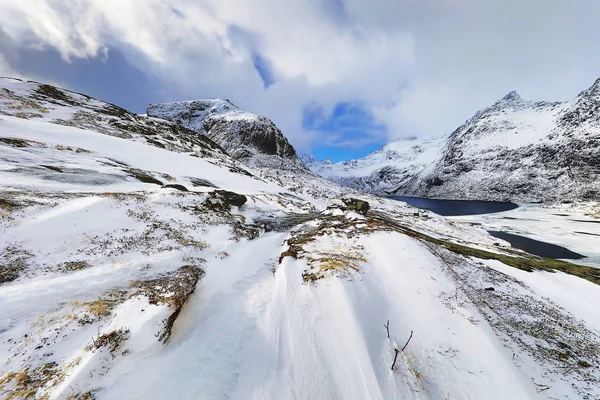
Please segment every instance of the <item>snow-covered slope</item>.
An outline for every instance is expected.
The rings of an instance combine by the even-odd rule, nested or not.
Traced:
[[[0,115],[0,397],[4,399],[351,399],[594,399],[600,397],[600,320],[592,309],[600,300],[597,270],[574,267],[565,270],[588,279],[551,271],[525,272],[531,265],[539,269],[541,261],[515,251],[480,229],[415,210],[404,203],[365,195],[372,207],[366,217],[345,209],[339,197],[345,193],[337,185],[285,170],[281,177],[260,178],[250,169],[234,169],[225,153],[185,151],[187,129],[176,134],[156,131],[153,140],[170,145],[160,146],[139,134],[117,135],[121,130],[98,125],[66,126],[49,117]],[[3,103],[5,114],[29,107],[44,115],[80,110],[82,104],[27,103],[25,95]],[[132,120],[133,130],[154,120]],[[275,183],[286,179],[287,188]]]
[[[513,91],[491,106],[478,112],[444,141],[430,142],[424,153],[415,152],[403,142],[392,143],[387,146],[400,147],[408,154],[408,159],[403,153],[382,157],[387,147],[360,160],[335,165],[311,163],[311,168],[329,179],[354,188],[380,194],[412,195],[437,198],[493,200],[508,200],[522,202],[592,201],[600,199],[600,79],[574,99],[563,103],[525,101]]]
[[[573,100],[563,103],[534,102],[522,100],[515,92],[511,93],[490,107],[479,112],[451,135],[435,167],[420,176],[413,186],[406,187],[411,193],[434,197],[469,198],[503,200],[555,202],[580,200],[586,201],[599,200],[600,193],[600,79],[589,89],[583,92]]]
[[[273,122],[265,117],[243,111],[226,99],[204,99],[200,100],[148,105],[147,114],[152,117],[160,118],[175,122],[198,133],[205,135],[220,145],[235,159],[242,161],[248,166],[260,168],[299,169],[306,169],[299,160],[293,147]]]
[[[398,189],[404,186],[420,172],[436,160],[439,154],[439,150],[443,145],[445,139],[427,139],[411,138],[392,142],[361,159],[333,163],[329,160],[320,161],[311,156],[307,155],[301,158],[310,170],[332,181],[359,191],[375,193],[381,195],[387,195],[395,193]]]

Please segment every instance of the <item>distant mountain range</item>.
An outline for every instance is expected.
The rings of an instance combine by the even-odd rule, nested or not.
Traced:
[[[307,157],[302,158],[311,170],[333,181],[359,190],[382,195],[408,195],[437,198],[493,200],[508,200],[522,202],[555,202],[600,200],[600,79],[574,99],[566,102],[538,102],[523,100],[514,90],[489,107],[479,111],[449,136],[438,139],[416,139],[396,141],[361,159],[337,163],[328,160],[320,161]]]

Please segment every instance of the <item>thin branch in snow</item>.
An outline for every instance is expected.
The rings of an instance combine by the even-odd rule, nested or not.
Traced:
[[[395,353],[395,354],[392,366],[391,365],[391,370],[395,370],[394,369],[397,359],[397,357],[400,351],[396,348],[394,349]]]
[[[390,338],[389,329],[389,320],[387,320],[387,324],[383,326],[386,328],[387,332],[387,336],[388,340]]]
[[[413,334],[413,333],[412,329],[411,332],[410,336],[407,341],[403,348],[402,347],[401,351],[404,351],[406,347],[407,347],[409,343],[412,338]]]

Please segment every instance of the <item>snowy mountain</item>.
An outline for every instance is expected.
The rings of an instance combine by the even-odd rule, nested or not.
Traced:
[[[383,149],[360,160],[348,162],[347,165],[370,166],[345,174],[345,164],[317,167],[313,163],[311,168],[332,180],[354,188],[380,194],[393,194],[440,198],[494,200],[510,200],[520,202],[550,202],[599,200],[600,195],[600,102],[600,80],[570,101],[562,103],[524,101],[516,92],[512,92],[491,106],[478,112],[443,142],[431,143],[439,147],[435,156],[433,147],[422,153],[416,152],[406,142],[397,142],[390,145],[401,149],[416,160],[413,167],[407,166],[405,156],[396,156],[386,159],[378,155]]]
[[[383,195],[393,194],[397,189],[406,185],[422,170],[436,160],[439,150],[444,143],[444,139],[428,139],[410,138],[391,142],[375,152],[361,159],[334,163],[329,160],[320,161],[308,155],[301,158],[310,170],[332,181],[359,191]]]
[[[0,82],[0,363],[0,398],[5,399],[396,399],[597,399],[600,395],[600,320],[596,312],[600,296],[599,269],[537,258],[516,250],[477,227],[454,222],[389,199],[360,194],[372,207],[365,217],[345,207],[340,197],[360,195],[306,173],[271,169],[271,176],[240,165],[209,139],[172,123],[138,115],[92,98],[47,85],[2,78]]]
[[[282,133],[272,121],[265,117],[243,111],[234,105],[229,100],[219,99],[205,99],[201,100],[148,105],[147,114],[152,117],[160,118],[171,121],[208,137],[223,147],[233,158],[241,161],[248,166],[257,167],[272,167],[286,169],[305,169],[304,165],[299,161],[295,150]]]

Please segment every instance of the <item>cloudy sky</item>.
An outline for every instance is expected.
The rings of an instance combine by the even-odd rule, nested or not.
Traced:
[[[600,42],[598,38],[600,0],[123,0],[0,0],[0,76],[14,76],[44,81],[89,94],[142,113],[148,103],[208,97],[225,97],[244,109],[267,116],[275,121],[300,152],[311,152],[320,158],[345,159],[365,155],[391,140],[415,136],[439,136],[448,134],[473,114],[514,89],[525,98],[537,100],[565,100],[573,97],[600,78]]]

